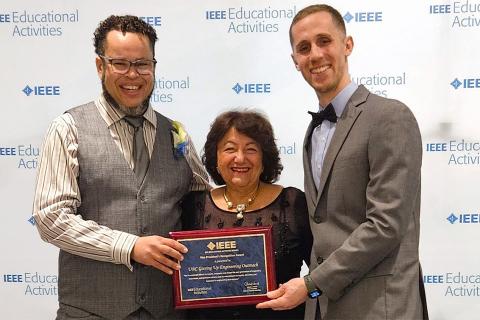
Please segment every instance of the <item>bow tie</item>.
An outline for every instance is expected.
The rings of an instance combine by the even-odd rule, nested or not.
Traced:
[[[317,113],[309,111],[308,112],[312,117],[312,127],[313,129],[318,126],[325,120],[327,120],[333,123],[337,123],[337,117],[334,109],[331,103],[325,109]]]

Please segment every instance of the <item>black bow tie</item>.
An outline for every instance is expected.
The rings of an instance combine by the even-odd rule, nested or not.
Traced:
[[[314,129],[318,126],[325,120],[327,120],[333,123],[337,123],[337,117],[334,109],[331,103],[325,109],[317,113],[309,111],[308,112],[312,117],[312,129],[309,136],[308,137],[307,145],[310,145],[311,141],[311,139]]]
[[[327,120],[333,123],[337,123],[337,117],[334,109],[331,103],[325,109],[317,113],[309,111],[308,112],[312,117],[312,129],[313,129],[318,126],[325,120]]]

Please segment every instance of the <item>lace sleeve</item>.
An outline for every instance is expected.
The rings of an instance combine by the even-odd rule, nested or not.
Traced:
[[[181,218],[182,222],[182,230],[194,230],[203,229],[203,219],[205,208],[205,198],[207,191],[191,191],[184,197],[181,204],[182,214]]]
[[[309,223],[308,209],[304,192],[297,189],[294,202],[296,224],[298,229],[297,231],[300,236],[301,242],[301,257],[308,266],[310,262],[310,255],[312,247],[313,239]]]

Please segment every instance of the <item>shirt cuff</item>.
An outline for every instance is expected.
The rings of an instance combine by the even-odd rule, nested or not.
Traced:
[[[133,271],[133,267],[131,263],[131,252],[136,242],[139,237],[131,234],[119,231],[116,231],[117,235],[114,240],[113,245],[113,262],[119,264],[123,264],[128,267],[130,271]]]

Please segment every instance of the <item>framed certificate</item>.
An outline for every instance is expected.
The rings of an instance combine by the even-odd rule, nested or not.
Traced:
[[[214,230],[202,230],[171,232],[171,237],[187,247],[188,251],[184,256],[184,260],[180,262],[181,267],[180,271],[175,271],[173,276],[175,309],[201,308],[253,304],[268,300],[266,292],[276,289],[276,283],[271,227],[257,227],[255,228],[238,228]]]

